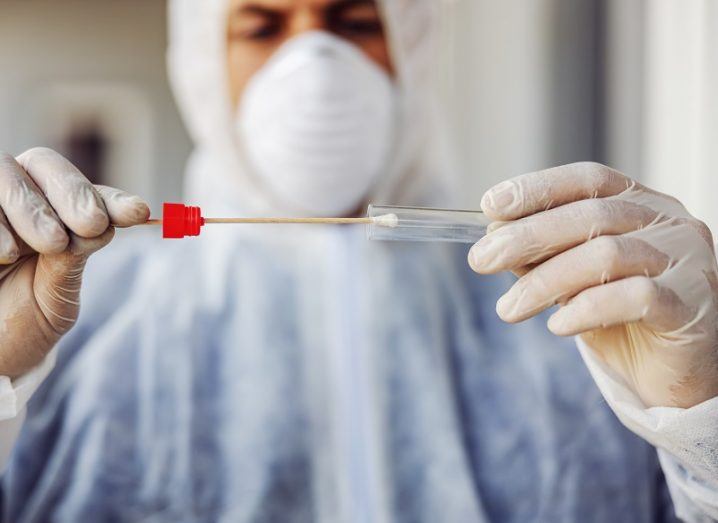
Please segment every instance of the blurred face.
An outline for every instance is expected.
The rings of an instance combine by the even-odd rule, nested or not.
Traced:
[[[391,75],[393,71],[385,33],[376,0],[231,0],[227,37],[228,51],[228,68],[232,101],[236,108],[249,80],[266,62],[279,47],[287,41],[306,32],[317,30],[325,31],[345,39],[357,46],[373,61]]]

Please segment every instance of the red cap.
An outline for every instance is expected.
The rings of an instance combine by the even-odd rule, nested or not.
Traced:
[[[163,208],[163,238],[172,239],[183,238],[189,236],[199,236],[201,228],[205,224],[205,220],[201,215],[201,209],[198,207],[185,206],[184,204],[172,203],[164,203]]]

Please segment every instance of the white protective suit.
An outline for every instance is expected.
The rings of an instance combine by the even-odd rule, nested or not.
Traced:
[[[3,478],[3,514],[6,521],[358,521],[516,521],[675,521],[674,511],[654,448],[625,429],[606,405],[573,345],[547,333],[542,317],[514,327],[498,322],[493,307],[510,282],[508,277],[478,277],[467,268],[465,249],[432,245],[385,245],[366,242],[359,228],[274,228],[206,230],[198,240],[162,243],[154,237],[121,239],[89,261],[80,320],[40,368],[13,383],[0,379],[1,440],[9,453],[30,394],[41,381]],[[198,147],[188,167],[187,198],[210,214],[277,212],[248,173],[233,141],[233,114],[227,93],[224,55],[227,0],[172,0],[170,68],[182,110]],[[433,117],[429,84],[436,3],[431,0],[387,0],[383,2],[401,93],[401,132],[392,166],[370,198],[378,203],[451,205],[448,168],[440,153],[441,132]],[[716,399],[690,409],[649,409],[584,347],[580,352],[608,402],[635,431],[665,448],[660,458],[678,513],[693,522],[718,516],[715,420]]]

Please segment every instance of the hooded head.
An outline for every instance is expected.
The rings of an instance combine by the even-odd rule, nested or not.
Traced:
[[[246,54],[254,63],[244,64],[242,50],[232,48],[232,9],[243,3],[231,0],[170,0],[169,73],[183,116],[196,145],[186,176],[186,198],[209,209],[240,210],[246,213],[313,214],[350,212],[340,199],[335,207],[316,200],[316,194],[331,194],[332,182],[348,203],[353,193],[359,203],[425,204],[446,202],[448,187],[446,163],[439,158],[441,138],[432,97],[433,50],[437,16],[435,0],[377,0],[386,37],[384,45],[361,46],[349,38],[323,30],[297,33],[271,52]],[[311,75],[330,79],[331,89],[322,84],[326,91],[319,108],[303,121],[311,123],[312,130],[325,130],[327,144],[334,139],[334,149],[319,148],[315,154],[304,153],[316,146],[300,138],[309,135],[285,109],[296,105],[297,84],[318,85]],[[347,163],[338,142],[354,146],[361,141],[368,156],[378,160],[359,165]],[[301,75],[292,75],[300,55],[309,56],[314,49],[314,56],[332,54],[336,59],[302,69]],[[299,139],[274,139],[277,133],[291,128]],[[343,107],[342,96],[352,92],[365,97],[351,97],[354,107]],[[332,117],[346,135],[333,131]],[[316,182],[325,190],[312,193],[311,185]],[[316,204],[304,209],[301,204],[311,202],[314,195]],[[323,169],[324,179],[312,178]],[[345,176],[332,181],[332,172]]]

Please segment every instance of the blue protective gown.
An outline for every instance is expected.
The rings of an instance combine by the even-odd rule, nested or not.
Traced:
[[[60,343],[57,368],[30,402],[28,418],[3,483],[5,521],[20,523],[53,521],[82,522],[276,522],[392,520],[399,522],[673,522],[673,511],[654,449],[620,425],[594,385],[572,341],[549,334],[543,316],[513,327],[500,322],[493,309],[496,301],[512,282],[509,276],[481,277],[471,272],[465,261],[467,248],[439,245],[371,243],[355,228],[329,228],[298,232],[266,227],[261,238],[241,229],[208,232],[198,239],[176,242],[124,237],[89,261],[80,322]]]

